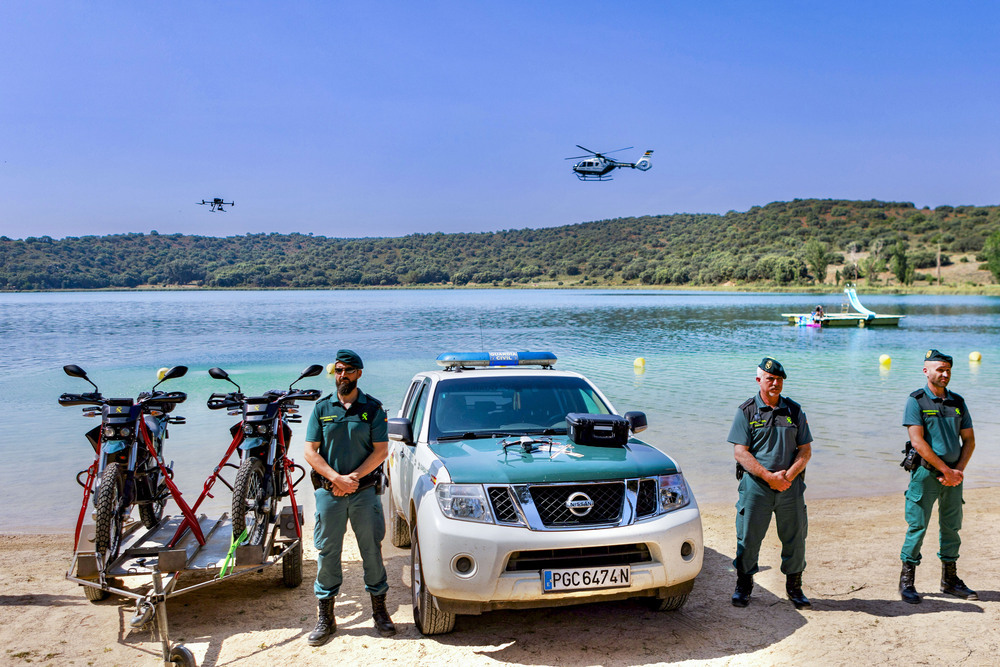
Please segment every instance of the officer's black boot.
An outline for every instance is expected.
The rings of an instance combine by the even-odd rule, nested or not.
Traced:
[[[978,594],[974,591],[968,588],[964,583],[957,575],[957,565],[955,561],[942,561],[942,568],[941,591],[947,594],[964,599],[974,600],[978,600]]]
[[[371,595],[372,610],[373,612],[372,616],[374,621],[375,626],[380,635],[384,637],[389,637],[396,634],[396,629],[386,609],[386,594],[380,595]]]
[[[310,646],[320,646],[327,642],[330,637],[336,630],[336,621],[334,615],[334,598],[318,599],[317,623],[313,632],[308,635],[307,641]]]
[[[922,599],[915,589],[915,571],[916,565],[904,562],[902,568],[899,583],[899,592],[903,601],[913,604],[920,603]]]
[[[811,609],[811,603],[802,590],[802,572],[799,573],[786,575],[786,592],[789,600],[792,601],[796,609]]]
[[[737,572],[737,581],[735,589],[731,599],[733,606],[740,607],[746,607],[749,603],[753,586],[753,576]]]

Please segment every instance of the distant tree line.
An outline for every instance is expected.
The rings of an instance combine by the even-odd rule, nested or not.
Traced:
[[[973,254],[1000,282],[1000,207],[946,206],[916,209],[912,203],[833,200],[793,200],[720,215],[682,214],[612,219],[558,227],[477,233],[417,234],[393,238],[336,238],[299,234],[250,234],[222,238],[159,233],[72,237],[57,240],[46,236],[18,240],[0,236],[0,290],[127,288],[142,286],[191,286],[233,288],[321,288],[432,285],[512,285],[545,281],[595,285],[705,285],[758,283],[784,285],[824,282],[830,266],[839,266],[837,278],[851,280],[890,271],[903,284],[921,277],[917,271],[951,263],[950,254]]]

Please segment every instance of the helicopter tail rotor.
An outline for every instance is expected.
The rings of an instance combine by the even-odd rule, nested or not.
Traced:
[[[636,164],[635,163],[635,168],[640,170],[645,171],[649,170],[652,166],[651,159],[651,155],[653,154],[653,150],[647,150]]]

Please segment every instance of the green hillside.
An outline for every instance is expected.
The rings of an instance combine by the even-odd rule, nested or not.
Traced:
[[[481,233],[417,234],[394,238],[341,239],[299,234],[251,234],[221,238],[158,233],[15,240],[0,236],[0,290],[120,288],[143,286],[193,286],[239,288],[321,288],[442,284],[469,285],[557,284],[628,285],[810,284],[826,278],[828,265],[849,277],[891,272],[900,284],[926,279],[936,265],[939,250],[944,265],[954,257],[989,263],[994,280],[1000,278],[1000,207],[946,206],[918,209],[909,203],[871,201],[793,200],[721,215],[685,214],[612,219],[558,227]]]

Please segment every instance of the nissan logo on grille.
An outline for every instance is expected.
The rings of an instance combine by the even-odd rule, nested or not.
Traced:
[[[565,504],[568,510],[574,515],[580,517],[586,516],[593,508],[595,505],[594,501],[584,492],[575,492],[569,496]]]

